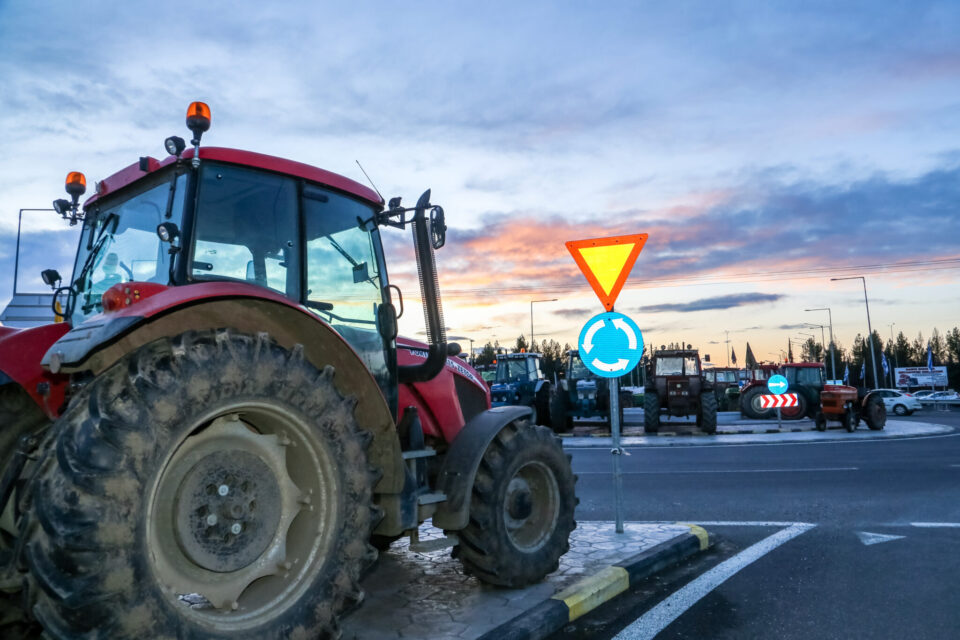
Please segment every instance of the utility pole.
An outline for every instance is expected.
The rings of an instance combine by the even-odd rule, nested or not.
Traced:
[[[874,377],[874,388],[879,388],[879,380],[877,372],[877,362],[872,333],[872,328],[870,316],[868,298],[865,277],[861,276],[851,276],[853,277],[831,278],[831,281],[835,281],[857,279],[861,279],[864,292],[866,312],[868,323],[868,344],[870,351],[873,366],[872,366]]]
[[[730,365],[730,355],[729,342],[730,344],[729,335],[729,331],[725,330],[726,338],[725,342],[726,346],[726,366],[729,367]]]
[[[891,323],[888,325],[890,329],[891,345],[890,349],[891,351],[891,355],[894,360],[894,369],[898,367],[896,353],[893,346],[894,344],[894,340],[893,327],[896,323]],[[894,386],[894,371],[890,371],[890,385],[892,389]]]

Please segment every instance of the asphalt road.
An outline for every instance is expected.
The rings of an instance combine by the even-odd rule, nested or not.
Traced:
[[[770,445],[733,445],[633,448],[623,457],[626,520],[705,523],[717,544],[710,551],[641,585],[615,604],[604,607],[568,626],[556,639],[591,638],[940,638],[960,635],[960,412],[922,411],[907,419],[955,426],[957,434],[897,440]],[[578,474],[579,520],[613,520],[610,452],[604,449],[572,449],[574,469]]]

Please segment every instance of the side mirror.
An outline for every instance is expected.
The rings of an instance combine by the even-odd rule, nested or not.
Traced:
[[[396,339],[398,332],[398,326],[396,308],[390,303],[384,303],[377,306],[377,324],[380,332],[383,338],[391,342]]]
[[[46,269],[41,272],[41,277],[44,283],[53,289],[57,289],[57,284],[62,280],[61,276],[56,269]]]
[[[430,216],[431,242],[434,250],[442,248],[445,243],[445,238],[446,230],[444,210],[440,206],[436,206],[431,209]]]
[[[704,361],[706,362],[710,362],[710,356],[709,354],[705,354],[704,357]]]

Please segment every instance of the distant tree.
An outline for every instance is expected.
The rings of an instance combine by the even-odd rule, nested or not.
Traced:
[[[925,366],[926,362],[926,351],[927,343],[923,338],[922,333],[918,333],[918,334],[911,344],[911,353],[910,358],[911,362],[911,366]]]
[[[517,339],[515,345],[513,349],[513,353],[516,353],[528,351],[528,344],[523,334],[521,334]]]
[[[547,379],[552,380],[565,368],[565,352],[559,343],[554,340],[550,339],[544,341],[539,348],[542,354],[541,369]]]
[[[495,346],[488,341],[484,346],[480,354],[475,358],[475,365],[479,366],[482,365],[488,365],[492,364],[496,356]]]
[[[947,360],[947,348],[946,343],[943,337],[939,332],[937,328],[934,328],[932,332],[929,344],[931,349],[935,366],[941,366],[945,364]]]
[[[803,343],[801,356],[804,362],[820,362],[823,358],[823,350],[821,344],[817,342],[814,338],[809,338]]]
[[[945,338],[948,356],[948,362],[951,364],[960,364],[960,330],[956,326],[952,330],[946,333]]]
[[[892,350],[892,355],[897,367],[904,367],[913,366],[911,355],[911,345],[901,330],[898,334],[894,342]]]

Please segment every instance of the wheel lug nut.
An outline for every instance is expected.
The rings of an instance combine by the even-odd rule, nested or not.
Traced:
[[[218,488],[217,492],[221,496],[227,496],[229,493],[229,487],[225,484],[221,484]]]
[[[215,514],[211,514],[206,517],[206,522],[208,526],[214,526],[217,524],[218,520],[217,516]]]
[[[240,534],[242,530],[242,525],[239,523],[234,523],[231,527],[231,532],[236,535]]]

